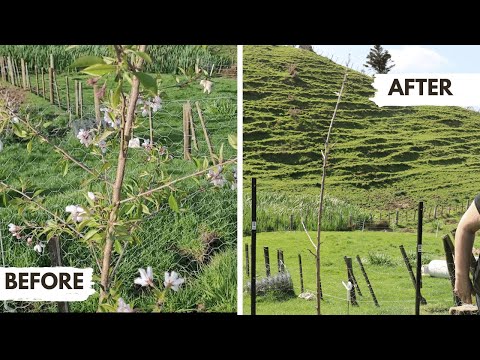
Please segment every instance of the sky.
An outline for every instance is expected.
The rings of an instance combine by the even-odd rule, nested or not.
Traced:
[[[395,65],[389,73],[480,73],[480,46],[476,45],[382,45],[392,55],[392,59]],[[331,58],[338,63],[345,64],[350,53],[351,63],[351,67],[359,71],[365,69],[367,73],[372,74],[372,72],[363,67],[370,49],[373,45],[313,45],[315,51],[319,54]]]

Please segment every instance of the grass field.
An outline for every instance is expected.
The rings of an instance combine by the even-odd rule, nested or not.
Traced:
[[[347,314],[346,291],[341,282],[347,280],[347,273],[343,256],[352,257],[354,273],[363,296],[357,295],[358,307],[350,307],[350,314],[372,314],[410,315],[415,313],[415,291],[399,249],[399,244],[404,246],[412,266],[415,270],[416,233],[408,233],[356,232],[323,232],[321,250],[321,277],[324,299],[321,304],[322,314]],[[300,293],[300,281],[298,259],[298,254],[302,255],[303,274],[306,291],[315,293],[315,262],[313,256],[307,251],[313,249],[304,232],[272,232],[257,234],[257,277],[265,277],[263,246],[269,246],[272,274],[276,274],[276,249],[283,249],[285,265],[293,278],[295,297],[281,297],[271,294],[257,297],[257,314],[308,314],[312,315],[316,313],[316,301],[308,301],[297,297]],[[448,314],[448,310],[453,304],[450,281],[446,279],[423,276],[421,293],[427,301],[427,305],[422,305],[420,314]],[[423,253],[422,263],[427,264],[434,259],[445,259],[441,237],[431,233],[425,233],[423,240]],[[360,256],[379,303],[380,307],[375,306],[356,260],[356,255]],[[250,314],[250,294],[244,291],[244,314]],[[251,237],[244,237],[244,243],[250,245]],[[244,258],[244,285],[248,279],[245,272],[245,255]],[[310,235],[315,238],[313,231]]]
[[[195,311],[200,304],[208,311],[221,311],[232,312],[236,310],[236,192],[227,187],[220,189],[214,188],[204,179],[199,179],[199,183],[191,180],[177,184],[176,192],[183,211],[179,214],[174,214],[166,204],[157,215],[145,217],[139,230],[140,243],[127,249],[116,276],[123,298],[138,308],[143,308],[152,303],[153,296],[150,292],[135,288],[132,281],[138,276],[138,268],[152,266],[157,281],[162,279],[164,271],[176,270],[186,278],[185,287],[179,292],[172,295],[165,304],[165,311]],[[184,161],[182,157],[182,105],[187,100],[200,102],[212,140],[216,153],[224,143],[224,158],[233,158],[237,152],[228,145],[227,136],[236,132],[236,80],[221,78],[214,78],[214,90],[210,96],[203,94],[199,83],[192,83],[183,88],[173,87],[175,80],[172,75],[162,75],[162,85],[165,89],[163,109],[154,116],[154,141],[166,146],[174,158],[162,164],[160,170],[174,178],[193,173],[196,168],[193,162]],[[9,135],[1,139],[5,147],[0,154],[1,163],[0,179],[14,186],[20,186],[20,179],[27,180],[27,190],[45,189],[46,199],[45,204],[52,210],[63,214],[67,204],[80,204],[85,201],[81,184],[85,177],[83,171],[71,165],[67,174],[63,177],[61,157],[44,144],[34,141],[31,155],[26,152],[26,144]],[[52,122],[43,131],[56,143],[88,165],[93,165],[96,161],[87,148],[81,146],[68,126],[68,116],[65,111],[30,93],[26,93],[21,112],[29,115],[34,123]],[[49,266],[50,262],[47,254],[39,256],[24,243],[13,240],[7,231],[7,223],[20,222],[23,216],[37,220],[46,218],[43,213],[27,214],[18,214],[8,193],[6,206],[0,203],[0,218],[6,266]],[[62,247],[65,266],[86,267],[93,266],[94,262],[86,247],[73,239],[62,239]],[[154,171],[153,165],[146,162],[146,153],[141,149],[130,149],[126,177],[127,184],[133,179],[140,179],[139,175],[146,170]],[[8,303],[19,311],[55,311],[55,306],[47,303]],[[96,311],[98,299],[94,294],[86,302],[71,303],[71,312]],[[204,258],[205,244],[202,238],[213,233],[219,238],[213,257]],[[85,118],[93,118],[93,97],[91,88],[84,86]],[[135,135],[148,138],[148,119],[139,117]],[[209,153],[198,127],[199,151],[192,154],[202,160]],[[117,150],[113,148],[106,153],[107,161],[116,159]],[[95,181],[88,190],[100,191],[101,185]],[[64,88],[64,77],[58,74],[59,89]],[[114,172],[114,168],[108,171],[111,177]],[[198,125],[198,116],[193,114]],[[85,80],[84,75],[76,78]],[[71,81],[71,95],[74,86]],[[5,309],[0,305],[0,312]]]
[[[425,200],[427,207],[438,204],[451,205],[471,199],[479,192],[476,179],[480,164],[480,140],[478,134],[479,113],[458,107],[377,107],[369,98],[373,97],[372,78],[351,69],[337,115],[331,140],[333,144],[326,183],[326,194],[363,208],[376,210],[380,209],[413,208],[419,200]],[[267,189],[318,195],[321,172],[321,149],[328,124],[331,118],[345,68],[315,53],[286,46],[244,46],[244,175],[246,180],[255,175],[258,179],[258,186]],[[298,75],[294,77],[289,74],[288,67],[295,69]]]

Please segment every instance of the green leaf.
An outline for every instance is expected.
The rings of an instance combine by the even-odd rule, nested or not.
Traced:
[[[69,163],[67,162],[65,162],[65,164],[63,172],[63,173],[64,178],[68,172],[69,168]]]
[[[152,60],[150,56],[145,52],[139,51],[135,51],[135,54],[143,59],[148,63],[152,63]]]
[[[119,105],[120,101],[121,92],[122,92],[123,81],[120,80],[112,96],[112,106],[115,108]]]
[[[86,241],[90,240],[94,235],[98,233],[99,229],[92,229],[90,230],[85,234],[84,239]]]
[[[121,243],[117,240],[115,240],[114,245],[115,252],[117,252],[120,256],[123,253],[123,249]]]
[[[142,212],[145,214],[149,215],[151,214],[148,207],[144,204],[142,204]]]
[[[139,72],[134,73],[134,75],[138,78],[144,89],[148,91],[153,95],[157,95],[158,88],[157,87],[157,83],[155,78],[145,73]]]
[[[209,166],[209,162],[207,158],[208,157],[204,157],[203,168],[205,171]]]
[[[173,197],[173,193],[171,193],[168,200],[169,205],[171,209],[175,212],[179,212],[179,209],[178,204],[174,196]]]
[[[27,144],[27,151],[30,155],[32,151],[32,140],[30,140]]]
[[[114,72],[118,68],[114,65],[100,64],[96,64],[83,69],[81,72],[94,76],[101,76]]]
[[[219,163],[222,163],[223,161],[223,152],[224,144],[222,143],[219,151],[219,155],[218,157]]]
[[[70,65],[70,68],[79,68],[90,67],[94,65],[101,64],[105,64],[104,60],[100,57],[94,56],[85,56],[77,59]]]
[[[228,140],[229,144],[233,147],[231,148],[237,149],[237,134],[229,134],[228,136]]]

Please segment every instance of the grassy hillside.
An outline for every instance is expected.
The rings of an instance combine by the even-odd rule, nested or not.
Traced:
[[[429,204],[441,204],[450,205],[472,197],[480,191],[477,184],[480,162],[479,113],[456,107],[377,107],[369,98],[373,97],[372,78],[352,70],[349,75],[345,93],[339,108],[332,136],[333,148],[326,187],[327,194],[364,207],[388,209],[411,206],[421,198]],[[320,150],[334,108],[344,71],[342,66],[312,52],[284,46],[244,46],[244,174],[246,179],[256,175],[259,189],[287,190],[291,192],[318,193],[321,170],[321,157]],[[294,69],[296,76],[289,75]]]

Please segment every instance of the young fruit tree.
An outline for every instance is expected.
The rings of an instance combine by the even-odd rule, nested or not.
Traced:
[[[129,163],[129,149],[140,148],[145,152],[145,161],[154,163],[157,170],[170,158],[167,149],[153,141],[152,126],[150,120],[150,139],[141,144],[139,139],[132,136],[139,114],[145,115],[162,110],[159,86],[159,79],[143,71],[144,65],[152,62],[146,45],[112,45],[109,56],[86,56],[76,59],[71,66],[92,77],[88,82],[95,87],[95,95],[101,103],[103,119],[97,120],[94,126],[79,128],[76,136],[79,146],[89,150],[89,158],[81,160],[49,137],[44,130],[45,124],[33,117],[20,115],[17,104],[9,91],[0,92],[0,134],[13,136],[26,143],[27,152],[31,152],[33,146],[48,146],[59,155],[64,177],[71,167],[78,167],[84,174],[81,184],[84,200],[81,204],[70,204],[61,212],[46,205],[46,195],[42,189],[29,192],[26,179],[19,179],[21,186],[15,186],[0,178],[0,195],[13,194],[17,195],[15,204],[23,218],[23,224],[9,224],[9,231],[15,239],[24,240],[39,253],[43,252],[46,244],[53,238],[80,241],[87,247],[95,260],[99,290],[98,311],[131,312],[135,310],[121,298],[115,280],[116,271],[123,258],[126,247],[139,241],[136,232],[144,216],[153,216],[163,205],[167,205],[175,212],[180,212],[176,186],[179,182],[200,177],[214,178],[212,186],[223,186],[227,181],[221,173],[226,166],[235,163],[235,159],[224,161],[221,149],[213,165],[206,158],[203,163],[194,159],[197,168],[194,173],[175,178],[163,171],[144,172],[131,181],[125,181]],[[161,311],[170,291],[178,291],[186,280],[176,271],[165,271],[163,285],[155,280],[152,267],[139,268],[140,277],[133,282],[154,292],[156,301],[149,309],[156,311]],[[31,221],[32,217],[22,216],[30,213],[39,213],[38,221]],[[92,191],[93,185],[100,185],[102,191]],[[97,84],[104,84],[98,89]]]

